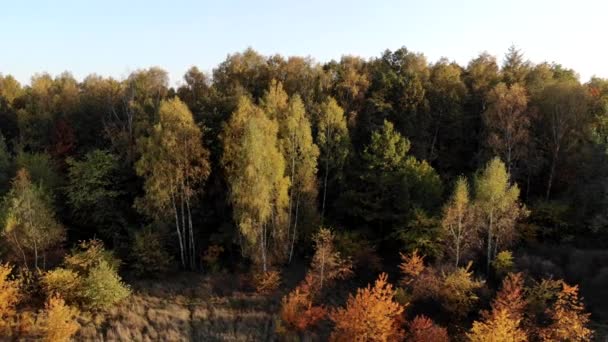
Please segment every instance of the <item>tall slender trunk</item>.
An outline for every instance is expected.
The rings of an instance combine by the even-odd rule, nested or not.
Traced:
[[[186,196],[186,204],[188,219],[189,234],[190,242],[190,267],[194,270],[196,265],[195,264],[196,259],[195,242],[193,228],[192,218],[189,200]]]
[[[289,262],[290,264],[292,259],[294,248],[295,242],[297,234],[298,213],[299,209],[299,207],[300,195],[299,192],[296,201],[295,218],[294,223],[293,236],[291,241],[291,245],[289,257]]]
[[[179,222],[179,216],[174,192],[172,190],[171,195],[171,200],[174,212],[175,218],[176,230],[177,232],[180,249],[180,254],[182,267],[185,267],[185,261],[184,248],[182,236],[180,227]]]
[[[493,212],[490,212],[489,224],[488,229],[487,252],[487,258],[486,273],[489,277],[490,270],[490,266],[492,257],[491,255],[492,251],[491,247],[492,241],[493,218]]]
[[[24,261],[24,265],[27,271],[28,270],[29,270],[27,259],[26,255],[14,231],[13,232],[13,238],[18,249],[21,253]]]

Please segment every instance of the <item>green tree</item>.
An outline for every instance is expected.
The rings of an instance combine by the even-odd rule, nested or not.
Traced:
[[[224,151],[222,161],[230,190],[229,197],[232,204],[234,219],[239,229],[240,234],[244,239],[242,246],[258,265],[262,266],[262,271],[267,272],[271,261],[268,254],[271,242],[280,243],[285,240],[285,220],[288,203],[289,178],[284,176],[286,164],[280,151],[277,137],[279,128],[277,122],[267,117],[264,112],[247,98],[242,96],[235,111],[224,129],[223,135]]]
[[[32,184],[28,172],[24,169],[20,169],[12,183],[12,188],[5,198],[4,209],[4,227],[3,234],[16,253],[20,253],[26,268],[28,268],[28,259],[33,259],[35,268],[38,268],[38,263],[41,255],[43,259],[43,267],[45,267],[46,257],[46,251],[63,240],[65,235],[65,229],[56,219],[48,195],[38,186]]]
[[[317,126],[317,141],[320,151],[320,160],[322,164],[323,172],[323,183],[321,211],[322,219],[325,215],[327,195],[329,184],[330,189],[336,190],[337,183],[341,182],[343,175],[343,169],[350,150],[350,140],[345,116],[344,112],[335,99],[330,97],[322,104]]]
[[[487,163],[487,164],[477,177],[475,183],[475,205],[479,212],[479,217],[481,228],[485,235],[486,240],[487,272],[489,273],[491,263],[500,248],[506,246],[514,240],[516,234],[515,225],[519,219],[526,216],[527,212],[523,206],[519,203],[519,187],[515,184],[511,184],[509,179],[510,177],[503,162],[497,156]]]
[[[197,257],[195,243],[195,234],[191,211],[195,195],[201,189],[200,185],[205,181],[209,174],[210,170],[208,159],[208,152],[202,145],[202,134],[200,129],[194,122],[191,113],[185,104],[175,97],[174,99],[161,102],[159,113],[159,121],[153,128],[148,137],[143,137],[138,140],[138,147],[141,157],[136,164],[136,173],[145,179],[144,187],[145,195],[137,201],[136,206],[143,212],[155,219],[162,221],[169,220],[172,215],[175,220],[175,227],[180,248],[180,258],[182,267],[195,268]]]
[[[70,157],[66,160],[68,167],[68,183],[65,189],[67,200],[78,220],[99,228],[105,238],[115,238],[122,223],[121,210],[119,206],[119,196],[123,193],[117,185],[120,184],[119,173],[119,164],[118,157],[106,151],[100,150],[95,150],[86,154],[82,160],[76,160]]]
[[[530,69],[530,63],[524,60],[524,57],[520,50],[513,45],[509,47],[508,51],[505,55],[501,71],[504,82],[509,86],[518,83],[523,84],[528,73]]]

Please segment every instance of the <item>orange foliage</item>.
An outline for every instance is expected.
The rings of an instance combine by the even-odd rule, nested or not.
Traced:
[[[593,331],[587,328],[590,314],[584,312],[584,306],[578,296],[578,286],[571,286],[562,281],[562,288],[554,305],[547,310],[547,314],[552,318],[552,323],[547,327],[540,330],[540,336],[543,341],[590,341],[593,335]]]
[[[20,290],[20,283],[16,280],[11,280],[9,276],[12,271],[12,267],[8,264],[0,264],[0,336],[10,336],[12,328],[11,328],[14,323],[16,314],[15,308],[21,297]]]
[[[281,282],[281,276],[279,272],[274,270],[270,270],[272,271],[262,272],[254,275],[254,285],[258,293],[267,295],[275,291],[279,286]]]
[[[52,296],[47,300],[45,310],[44,341],[55,342],[69,341],[74,334],[78,331],[79,325],[75,321],[76,316],[79,314],[78,310],[66,305],[64,300],[57,296]]]
[[[325,317],[327,313],[324,307],[320,306],[313,306],[310,284],[312,277],[311,275],[307,275],[305,282],[297,287],[282,299],[282,302],[280,314],[282,320],[290,329],[298,331],[304,331],[317,323]]]
[[[405,307],[393,300],[395,293],[391,284],[387,283],[387,275],[382,273],[376,281],[374,287],[369,286],[366,288],[357,290],[356,296],[350,295],[345,308],[340,308],[331,312],[329,316],[331,320],[335,323],[335,327],[330,340],[337,341],[401,341],[404,337],[404,332],[401,327],[403,320],[402,315]]]
[[[405,286],[410,284],[423,272],[425,268],[424,263],[424,256],[419,255],[417,250],[415,250],[410,254],[408,255],[401,253],[402,262],[399,266],[399,268],[404,277],[401,282]]]
[[[408,336],[407,341],[414,342],[449,342],[449,338],[448,336],[447,329],[436,325],[433,321],[426,316],[422,315],[423,316],[417,316],[409,323]]]
[[[496,297],[492,303],[492,311],[501,310],[505,310],[513,320],[522,320],[526,304],[523,298],[523,277],[521,273],[510,273],[503,279],[501,290],[497,293]],[[488,315],[487,311],[484,315]]]

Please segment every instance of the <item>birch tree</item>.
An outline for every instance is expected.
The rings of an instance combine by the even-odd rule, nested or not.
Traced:
[[[469,188],[467,180],[463,177],[459,177],[456,182],[454,191],[448,203],[444,208],[442,224],[445,234],[449,237],[446,241],[449,252],[454,257],[455,265],[458,268],[461,257],[467,252],[467,248],[471,245],[471,239],[473,238],[472,213],[471,205],[469,195]]]
[[[208,176],[210,171],[208,151],[202,146],[202,134],[200,129],[195,123],[191,113],[185,104],[175,97],[174,99],[161,101],[159,113],[159,121],[152,129],[149,136],[138,139],[138,148],[141,156],[135,165],[137,174],[145,179],[144,187],[145,193],[143,197],[137,200],[136,207],[154,218],[162,221],[169,220],[173,215],[180,251],[181,267],[194,269],[196,265],[195,231],[192,216],[192,208],[196,193]]]
[[[284,176],[285,161],[279,149],[277,136],[279,128],[277,121],[267,117],[262,109],[255,105],[246,97],[241,97],[234,113],[224,128],[222,136],[224,151],[222,162],[229,188],[229,198],[233,208],[234,220],[238,227],[240,235],[243,239],[242,244],[243,251],[252,257],[253,261],[261,267],[263,272],[267,272],[272,262],[269,252],[270,245],[285,241],[285,222],[281,219],[287,214],[289,178]]]
[[[29,265],[28,260],[33,260],[35,269],[39,267],[39,261],[42,256],[44,269],[46,263],[45,252],[62,241],[65,236],[65,229],[56,219],[52,208],[50,199],[40,186],[35,186],[31,181],[28,172],[24,169],[20,169],[12,183],[12,187],[5,199],[5,218],[3,235],[15,251],[23,260],[23,264],[26,269]]]

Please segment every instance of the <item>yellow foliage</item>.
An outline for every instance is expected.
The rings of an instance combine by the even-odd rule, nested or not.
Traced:
[[[43,341],[56,342],[69,341],[72,336],[79,330],[79,324],[74,320],[79,313],[78,310],[69,306],[65,305],[64,300],[57,296],[52,296],[46,301],[43,334]]]
[[[357,290],[356,296],[350,295],[347,301],[346,307],[335,310],[330,313],[330,319],[336,324],[330,340],[337,341],[401,341],[404,337],[404,332],[401,326],[403,319],[404,306],[394,301],[393,299],[395,292],[391,284],[387,283],[387,275],[382,273],[376,281],[374,287],[369,286],[366,288]]]
[[[258,293],[263,294],[269,294],[275,291],[279,286],[281,282],[281,277],[280,272],[273,270],[265,272],[261,272],[255,275],[254,276],[254,285]]]
[[[11,333],[11,328],[15,318],[16,313],[15,308],[20,299],[20,283],[16,280],[11,280],[9,276],[12,271],[12,267],[8,264],[0,264],[0,336],[9,336]]]
[[[455,271],[444,276],[443,283],[440,294],[443,306],[448,312],[456,315],[465,316],[471,309],[473,305],[478,299],[477,295],[475,293],[483,284],[483,282],[473,279],[472,275],[472,271],[469,270],[472,264],[470,261],[466,268],[459,268]]]
[[[493,310],[491,316],[482,322],[475,321],[471,330],[467,335],[471,342],[514,342],[527,341],[527,337],[524,331],[519,328],[520,320],[515,320],[511,318],[508,311],[504,309]]]

